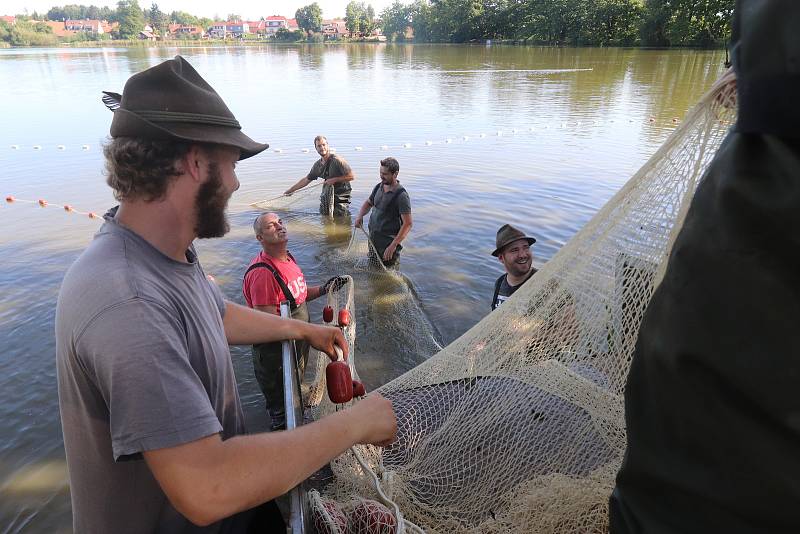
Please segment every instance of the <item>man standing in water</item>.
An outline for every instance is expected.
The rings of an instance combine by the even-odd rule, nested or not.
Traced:
[[[506,300],[538,270],[533,267],[531,246],[536,242],[535,238],[526,236],[523,232],[508,224],[504,224],[498,231],[496,237],[496,248],[491,254],[497,258],[507,271],[496,280],[490,309],[495,309]]]
[[[355,222],[355,227],[362,228],[364,216],[373,209],[369,222],[369,236],[382,262],[387,266],[392,266],[398,262],[403,240],[407,237],[412,227],[411,203],[408,193],[398,180],[399,168],[399,163],[393,156],[381,160],[379,172],[381,181],[374,188],[369,197],[362,206]]]
[[[293,319],[310,322],[306,303],[341,287],[345,282],[344,277],[333,277],[322,286],[307,286],[303,272],[288,249],[288,234],[286,226],[276,213],[264,213],[257,217],[253,225],[256,238],[262,246],[262,251],[251,260],[243,279],[243,294],[249,307],[263,312],[280,315],[280,302],[289,301]],[[281,342],[253,344],[253,360],[255,376],[267,403],[267,409],[270,415],[272,430],[281,430],[286,428]],[[309,345],[302,341],[297,347],[302,359],[297,373],[302,378],[309,355]]]
[[[333,356],[337,345],[347,354],[349,348],[339,330],[261,313],[225,300],[216,285],[206,279],[192,243],[196,238],[222,237],[229,228],[225,212],[229,198],[238,187],[235,164],[268,148],[247,137],[221,98],[180,55],[129,78],[122,95],[107,92],[104,101],[114,112],[110,142],[104,147],[108,181],[121,205],[110,213],[93,241],[66,273],[59,295],[56,313],[57,368],[60,410],[70,482],[74,528],[75,532],[247,532],[249,528],[278,532],[284,525],[272,499],[286,492],[355,443],[388,443],[394,439],[396,424],[390,403],[378,395],[369,396],[353,407],[290,432],[247,435],[228,344],[249,344],[290,339],[303,340]]]
[[[288,196],[305,187],[313,181],[322,178],[324,186],[333,187],[333,216],[340,216],[349,215],[349,205],[351,201],[351,187],[350,182],[355,178],[352,169],[344,159],[330,152],[327,139],[321,135],[314,137],[314,146],[320,158],[312,167],[308,174],[302,178],[283,193]],[[328,197],[329,191],[324,187],[320,199],[320,214],[328,215]]]

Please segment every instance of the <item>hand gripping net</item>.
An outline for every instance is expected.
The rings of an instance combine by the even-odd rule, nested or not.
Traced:
[[[422,364],[379,389],[394,402],[399,428],[398,441],[387,449],[358,445],[333,462],[334,482],[320,494],[312,494],[313,515],[324,532],[400,532],[411,521],[428,532],[499,532],[600,533],[608,530],[608,501],[625,448],[623,390],[642,315],[662,275],[670,249],[703,173],[735,117],[735,88],[720,82],[707,93],[661,148],[565,247],[505,303],[453,343]],[[356,524],[353,509],[366,499],[383,501],[390,511],[394,503],[403,516],[393,526],[379,521],[368,528]],[[382,517],[382,510],[372,513],[372,520]]]
[[[290,211],[296,214],[314,214],[318,213],[332,217],[334,212],[334,194],[332,185],[325,185],[319,180],[290,195],[279,195],[254,201],[248,206],[268,211]],[[251,194],[259,193],[258,190],[247,192]]]

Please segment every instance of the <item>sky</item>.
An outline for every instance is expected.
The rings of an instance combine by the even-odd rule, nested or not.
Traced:
[[[297,9],[313,2],[314,0],[251,0],[228,0],[224,2],[217,0],[156,0],[160,10],[166,12],[178,10],[187,12],[200,17],[217,18],[216,15],[223,18],[232,13],[239,14],[246,20],[258,20],[261,16],[282,15],[292,19]],[[73,4],[116,8],[117,0],[1,0],[0,5],[0,15],[23,14],[27,8],[28,13],[38,12],[45,13],[52,7]],[[346,5],[350,0],[316,0],[322,9],[324,18],[344,17]],[[363,0],[365,4],[371,4],[377,15],[394,0]],[[154,0],[138,0],[141,8],[149,8]],[[410,3],[410,0],[403,0],[402,3]]]

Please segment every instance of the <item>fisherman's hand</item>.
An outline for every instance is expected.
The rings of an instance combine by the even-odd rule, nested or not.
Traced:
[[[355,221],[354,223],[354,227],[357,228],[362,228],[363,222],[363,218],[362,216],[358,216]]]
[[[324,283],[322,287],[322,294],[326,294],[332,291],[337,291],[347,283],[347,278],[343,276],[336,276],[331,278]]]
[[[397,432],[397,423],[395,414],[390,401],[378,393],[372,393],[360,400],[347,410],[354,419],[353,425],[363,432],[357,443],[374,445],[385,447],[396,440]]]
[[[391,243],[385,250],[383,254],[383,260],[386,261],[390,261],[393,257],[397,247],[397,244],[393,243]]]
[[[335,347],[340,349],[345,360],[349,355],[349,346],[341,330],[336,327],[317,325],[306,323],[306,329],[303,338],[306,341],[313,347],[325,353],[333,361],[338,359]]]
[[[283,193],[284,196],[291,196],[293,193],[293,191],[288,190]]]

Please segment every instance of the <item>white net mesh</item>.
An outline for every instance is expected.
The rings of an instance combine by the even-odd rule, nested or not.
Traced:
[[[394,402],[399,428],[398,441],[387,449],[359,445],[333,462],[334,482],[312,500],[315,515],[329,532],[398,532],[415,524],[429,532],[607,532],[607,504],[625,448],[623,390],[643,312],[663,274],[666,260],[698,182],[735,117],[735,88],[720,82],[704,97],[662,147],[564,248],[497,310],[435,356],[379,389]],[[356,232],[342,260],[349,259],[354,279],[363,271],[387,277],[369,258],[361,233]],[[353,511],[366,499],[384,501],[386,508],[367,507],[373,529],[364,529]],[[405,341],[425,352],[433,330],[424,321]],[[387,509],[394,513],[397,524],[379,520]],[[337,509],[336,519],[326,522],[330,509]],[[404,283],[412,301],[414,287]],[[407,298],[401,289],[397,302]],[[394,295],[386,305],[395,306]],[[375,310],[376,318],[386,312]]]

